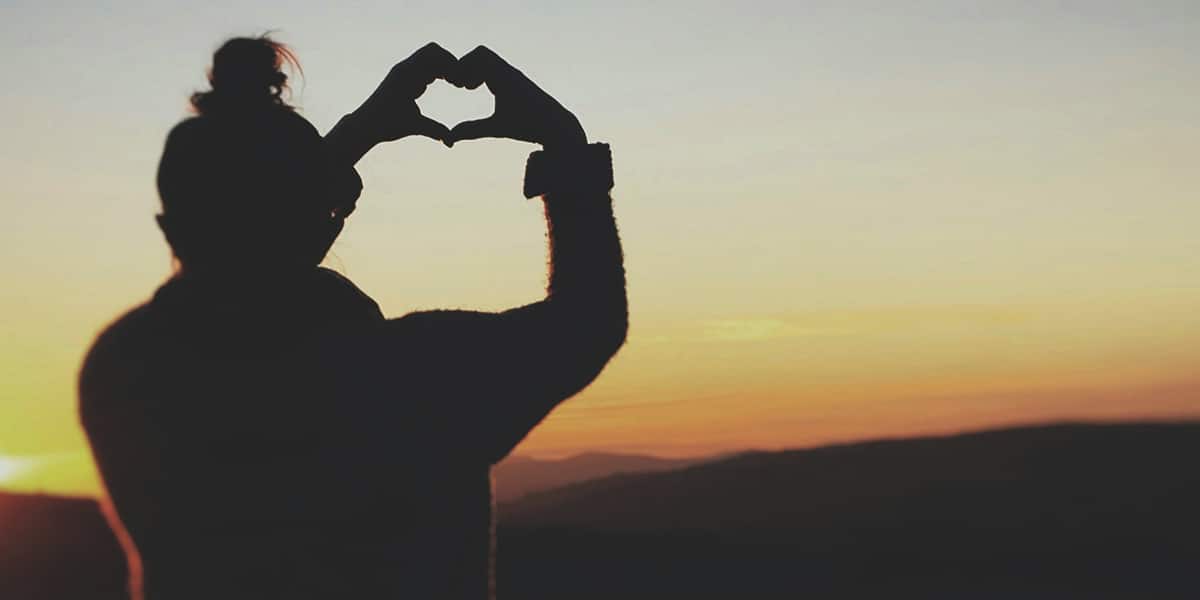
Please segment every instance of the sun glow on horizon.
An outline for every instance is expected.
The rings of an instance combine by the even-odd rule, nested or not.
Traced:
[[[37,463],[36,459],[19,457],[0,456],[0,485],[11,483],[34,469]]]

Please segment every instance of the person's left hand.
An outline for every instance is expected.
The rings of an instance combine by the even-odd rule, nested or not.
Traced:
[[[416,101],[433,81],[451,74],[457,63],[457,58],[435,42],[430,42],[415,52],[408,58],[392,67],[385,79],[374,92],[353,114],[360,131],[375,142],[393,141],[412,135],[422,135],[444,142],[450,132],[446,126],[421,114]]]
[[[448,147],[459,141],[490,137],[505,138],[542,144],[546,148],[555,148],[586,145],[587,137],[578,119],[555,99],[545,92],[525,75],[487,47],[479,46],[458,60],[453,73],[444,78],[457,87],[472,89],[485,84],[495,97],[495,109],[492,115],[484,119],[461,122],[455,125],[444,140]]]

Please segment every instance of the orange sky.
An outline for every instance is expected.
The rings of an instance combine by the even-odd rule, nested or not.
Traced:
[[[718,5],[578,6],[569,11],[491,9],[465,22],[454,6],[366,6],[350,15],[308,2],[251,4],[242,13],[187,4],[188,28],[166,31],[183,7],[111,6],[64,12],[22,0],[3,8],[0,60],[15,85],[0,98],[0,121],[7,137],[0,155],[0,276],[0,487],[92,494],[98,491],[74,413],[75,370],[94,333],[123,309],[146,298],[170,272],[169,253],[154,225],[154,171],[165,133],[181,116],[188,92],[201,85],[208,54],[223,36],[278,28],[300,57],[307,75],[295,98],[322,131],[369,92],[391,63],[431,38],[460,54],[484,40],[575,110],[593,138],[614,144],[616,207],[627,256],[632,320],[629,342],[595,385],[560,408],[518,451],[553,456],[594,449],[688,455],[1051,420],[1200,417],[1200,243],[1197,238],[1200,140],[1200,53],[1194,33],[1200,8],[1094,4],[1086,12],[1015,2],[965,11],[947,3],[890,9],[853,2],[822,8],[767,2],[753,11]],[[367,188],[329,263],[376,298],[390,316],[439,306],[500,310],[537,299],[544,284],[544,234],[539,207],[518,194],[527,145],[500,141],[444,146],[413,139],[376,150],[360,164]],[[488,112],[491,99],[436,84],[421,104],[448,123]]]

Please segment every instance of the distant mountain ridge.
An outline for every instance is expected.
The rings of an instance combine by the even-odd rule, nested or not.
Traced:
[[[515,500],[530,493],[543,491],[572,483],[624,473],[657,472],[679,468],[716,458],[664,458],[647,455],[597,452],[588,452],[561,459],[539,459],[523,456],[513,456],[501,462],[493,468],[494,490],[497,502],[506,502]]]
[[[1200,539],[1200,423],[1100,425],[1066,424],[985,431],[960,435],[850,443],[805,450],[754,452],[665,472],[616,475],[536,493],[500,506],[500,590],[517,589],[523,598],[791,598],[802,597],[1041,598],[1200,598],[1195,540]],[[589,582],[586,592],[579,591],[579,581]]]
[[[99,600],[126,598],[127,570],[123,554],[95,500],[33,494],[16,494],[0,492],[0,598],[17,600],[62,599]]]
[[[1182,468],[1191,458],[1200,457],[1200,423],[1090,424],[1065,423],[936,436],[865,441],[794,450],[748,452],[713,461],[700,461],[668,472],[616,474],[539,492],[503,506],[504,517],[519,525],[595,525],[624,528],[647,526],[702,530],[734,526],[779,528],[780,523],[816,525],[807,521],[853,510],[896,509],[894,502],[949,493],[961,502],[978,498],[977,493],[1015,490],[1015,486],[1037,483],[1037,502],[1044,504],[1059,497],[1049,493],[1070,485],[1072,495],[1096,493],[1098,502],[1116,492],[1158,502],[1172,502],[1181,491],[1200,492],[1200,470]],[[1139,485],[1136,493],[1129,491],[1130,483]]]

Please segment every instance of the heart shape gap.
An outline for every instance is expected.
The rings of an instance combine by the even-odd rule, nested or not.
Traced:
[[[493,114],[495,105],[495,98],[484,85],[472,90],[458,88],[441,80],[435,80],[416,101],[422,114],[441,123],[451,129],[460,122],[487,118]]]

